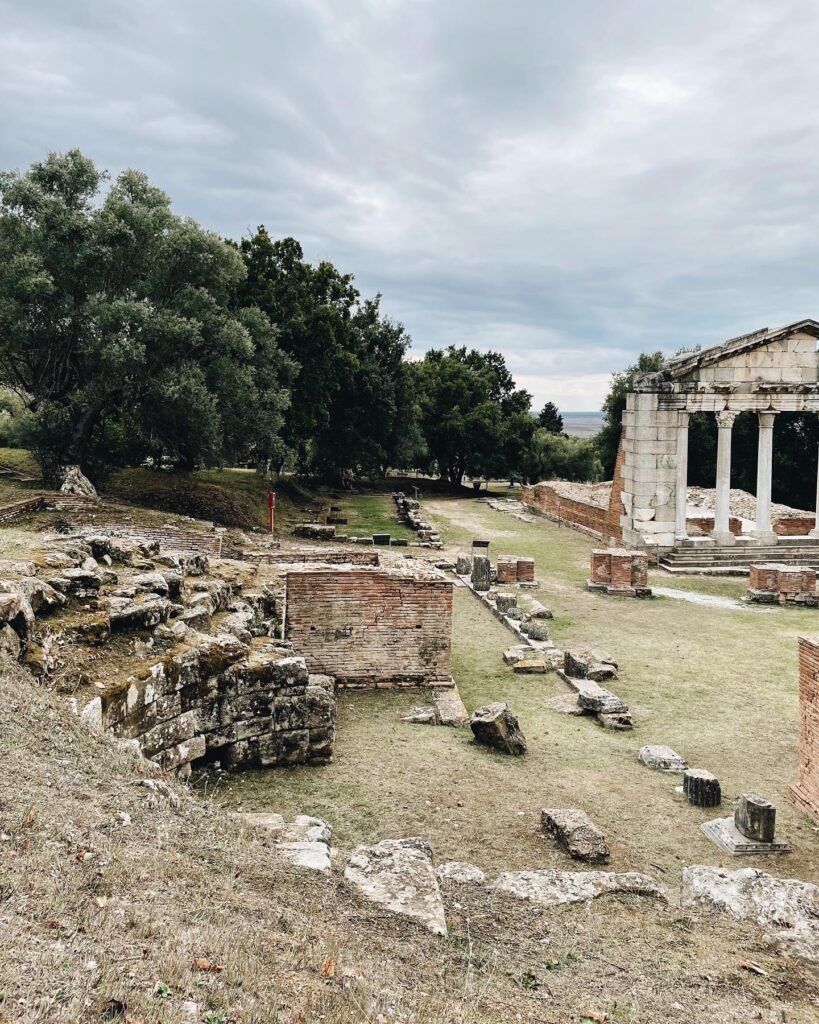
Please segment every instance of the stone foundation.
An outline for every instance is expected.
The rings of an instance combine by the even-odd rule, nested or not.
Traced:
[[[802,637],[798,639],[799,647],[800,727],[800,762],[799,781],[790,787],[789,794],[797,806],[819,822],[819,637]]]
[[[426,576],[393,570],[352,567],[335,569],[322,568],[288,571],[286,579],[285,636],[305,658],[310,672],[332,675],[340,686],[360,688],[385,688],[397,686],[451,685],[450,647],[451,643],[452,583],[436,572]]]
[[[498,556],[496,567],[496,583],[501,584],[512,584],[520,582],[534,582],[535,578],[534,569],[534,560],[530,558],[523,558],[516,556]]]
[[[119,739],[136,739],[144,756],[155,760],[166,770],[184,768],[194,762],[219,760],[229,766],[270,766],[325,761],[332,756],[335,728],[335,698],[326,688],[310,685],[304,658],[283,656],[276,651],[254,651],[231,635],[201,636],[197,645],[186,646],[156,662],[147,662],[144,671],[115,683],[100,695],[101,725]]]
[[[816,570],[807,567],[773,563],[762,563],[749,566],[749,586],[746,592],[748,600],[759,603],[801,604],[816,605],[819,601],[816,591]]]
[[[592,552],[590,575],[587,585],[589,590],[615,595],[642,597],[651,597],[651,592],[647,579],[647,559],[645,555],[624,549],[597,549]]]

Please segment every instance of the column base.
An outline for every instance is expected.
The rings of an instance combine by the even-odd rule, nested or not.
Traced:
[[[814,529],[810,531],[807,535],[808,537],[815,538],[819,538],[819,528],[814,528]]]
[[[732,532],[728,531],[726,532],[712,532],[711,537],[715,544],[723,546],[732,546],[736,544],[736,537]]]
[[[766,544],[775,544],[779,541],[779,536],[771,530],[770,531],[752,530],[750,535],[755,539]]]

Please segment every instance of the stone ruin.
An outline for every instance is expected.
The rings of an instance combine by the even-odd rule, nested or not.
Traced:
[[[615,596],[650,597],[652,592],[648,585],[648,574],[647,559],[644,554],[631,550],[610,548],[593,550],[591,556],[590,578],[586,581],[588,590]]]
[[[377,688],[407,686],[452,686],[450,655],[452,623],[452,582],[436,569],[418,564],[410,568],[333,567],[293,568],[286,573],[284,636],[304,657],[311,672],[331,675],[341,688]]]
[[[751,564],[749,572],[749,585],[746,591],[747,600],[757,603],[797,604],[815,606],[819,603],[819,597],[816,591],[816,572],[813,568],[775,563]]]
[[[789,789],[790,797],[798,807],[819,823],[819,637],[799,636],[799,653],[800,760],[799,779]]]

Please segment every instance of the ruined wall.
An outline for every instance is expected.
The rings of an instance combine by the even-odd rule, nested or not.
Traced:
[[[417,578],[392,571],[361,568],[329,569],[288,571],[286,587],[285,636],[305,658],[310,672],[332,675],[341,686],[367,687],[427,684],[451,680],[450,656],[452,600],[452,583],[440,576]]]
[[[192,762],[217,759],[229,766],[273,766],[327,760],[332,755],[335,727],[335,703],[333,695],[322,688],[310,686],[305,661],[298,657],[284,657],[274,652],[251,652],[247,645],[228,635],[220,635],[151,663],[139,675],[115,682],[100,696],[101,726],[120,739],[137,739],[144,756],[155,760],[167,770],[185,767]]]
[[[605,537],[619,539],[619,525],[615,528],[613,524],[610,509],[599,505],[584,502],[561,495],[549,484],[545,482],[526,486],[521,489],[520,501],[528,507],[552,519],[566,522],[572,525]]]
[[[796,804],[819,822],[819,637],[799,637],[800,752],[799,781],[790,787],[790,795]]]
[[[680,413],[673,408],[661,407],[657,393],[631,393],[627,397],[627,406],[622,418],[623,474],[621,529],[623,542],[634,548],[649,544],[672,546],[674,542],[676,487],[676,451]]]

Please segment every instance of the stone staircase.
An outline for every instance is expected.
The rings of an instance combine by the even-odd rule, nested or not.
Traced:
[[[718,547],[694,543],[680,545],[660,557],[659,566],[672,574],[747,575],[751,564],[774,562],[789,565],[800,565],[819,569],[819,539],[799,537],[783,539],[774,544],[757,544],[740,541],[731,547]]]

